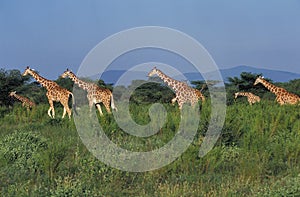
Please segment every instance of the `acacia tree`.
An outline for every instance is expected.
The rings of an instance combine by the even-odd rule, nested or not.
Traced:
[[[164,84],[151,81],[137,80],[133,80],[131,85],[127,88],[131,89],[132,87],[138,87],[133,91],[133,93],[130,98],[130,102],[131,101],[135,103],[151,103],[158,102],[167,103],[171,101],[171,100],[175,95],[171,89]],[[143,85],[138,86],[135,84],[142,84],[143,82]]]

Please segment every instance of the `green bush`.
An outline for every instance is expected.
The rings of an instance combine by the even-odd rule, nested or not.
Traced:
[[[12,133],[5,136],[0,142],[0,157],[3,161],[1,163],[3,166],[1,167],[7,168],[9,174],[13,175],[13,177],[18,179],[18,176],[24,175],[37,172],[41,170],[42,161],[40,160],[40,156],[42,152],[48,148],[48,143],[46,139],[38,133],[30,131],[16,131]]]
[[[295,177],[289,176],[283,178],[270,185],[266,185],[261,188],[257,193],[258,196],[280,197],[283,196],[300,196],[300,173],[299,175]]]

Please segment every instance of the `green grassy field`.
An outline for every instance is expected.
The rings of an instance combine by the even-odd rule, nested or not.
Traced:
[[[300,113],[299,106],[280,106],[273,102],[264,102],[251,106],[246,103],[239,102],[227,107],[226,121],[219,139],[214,148],[204,157],[198,158],[199,148],[204,137],[208,125],[210,114],[210,107],[207,101],[201,109],[201,117],[197,134],[193,142],[182,156],[169,165],[154,171],[136,173],[117,170],[96,159],[87,149],[82,142],[78,134],[73,120],[61,119],[62,109],[57,107],[57,119],[50,119],[47,114],[48,105],[40,105],[35,109],[29,112],[20,106],[16,106],[12,109],[0,108],[0,188],[1,196],[300,196]],[[168,113],[167,122],[157,134],[146,139],[131,136],[123,132],[116,123],[112,115],[105,114],[99,121],[107,136],[117,144],[131,150],[150,150],[160,147],[173,138],[179,125],[180,115],[176,107],[164,103]],[[148,106],[138,106],[133,104],[130,109],[133,119],[140,124],[149,123]]]

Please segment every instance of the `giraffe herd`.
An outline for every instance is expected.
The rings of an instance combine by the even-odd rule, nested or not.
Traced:
[[[279,103],[281,105],[289,104],[291,105],[300,104],[300,97],[297,95],[289,92],[285,89],[281,87],[278,87],[271,83],[265,80],[262,76],[258,76],[254,83],[254,85],[256,85],[260,83],[267,89],[271,92],[276,95],[276,97],[275,101]],[[246,96],[249,103],[251,105],[257,102],[260,102],[260,97],[249,92],[238,92],[236,93],[235,94],[235,99],[239,96]]]
[[[50,106],[48,110],[48,114],[51,118],[55,118],[55,111],[53,101],[60,102],[64,107],[62,118],[64,118],[67,112],[69,119],[71,119],[71,110],[68,104],[69,98],[71,95],[74,112],[76,113],[75,101],[73,93],[60,86],[55,82],[47,79],[41,76],[35,71],[28,66],[27,67],[22,75],[23,76],[30,75],[47,90],[46,94]],[[94,83],[84,81],[80,79],[71,71],[68,69],[60,76],[63,78],[69,78],[80,88],[87,91],[87,98],[89,103],[90,113],[94,104],[99,112],[100,116],[104,116],[101,108],[100,103],[102,103],[108,113],[112,113],[110,107],[117,112],[112,93],[109,89],[100,87]],[[176,102],[178,103],[179,110],[181,110],[184,104],[188,103],[194,106],[200,99],[203,104],[205,101],[205,97],[202,93],[203,88],[200,90],[190,87],[186,82],[176,80],[167,75],[155,67],[148,73],[148,78],[156,75],[170,88],[174,91],[176,97],[171,100],[172,105]],[[268,90],[276,95],[276,100],[280,105],[291,104],[291,105],[300,104],[300,97],[297,95],[289,92],[283,88],[275,86],[275,85],[265,80],[263,77],[259,76],[254,83],[255,86],[260,83]],[[35,103],[28,98],[19,95],[14,91],[9,94],[10,97],[13,97],[22,102],[22,106],[26,107],[28,111],[35,106]],[[260,97],[250,92],[237,92],[233,95],[235,99],[240,96],[246,96],[250,105],[261,101]]]

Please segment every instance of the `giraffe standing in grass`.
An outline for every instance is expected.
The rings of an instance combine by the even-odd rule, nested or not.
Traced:
[[[260,97],[256,95],[252,94],[254,93],[248,92],[236,92],[235,95],[235,99],[239,96],[246,96],[249,103],[251,105],[257,102],[260,102]]]
[[[101,116],[103,116],[103,114],[101,108],[100,103],[103,103],[104,107],[105,107],[108,113],[111,113],[110,107],[112,107],[112,109],[117,111],[117,109],[114,104],[113,95],[111,91],[109,89],[100,87],[94,83],[86,82],[83,81],[78,78],[73,72],[68,69],[60,76],[63,78],[69,77],[71,80],[81,88],[87,91],[87,97],[89,102],[90,112],[92,109],[93,103],[96,106]]]
[[[268,90],[276,95],[276,100],[280,105],[289,104],[300,104],[300,97],[297,95],[289,92],[283,88],[275,86],[276,85],[272,84],[264,79],[262,76],[259,76],[256,80],[254,84],[255,85],[256,85],[260,83],[268,89]]]
[[[21,102],[23,107],[26,107],[28,111],[37,105],[34,102],[27,98],[20,95],[18,95],[17,96],[16,91],[14,91],[9,94],[10,97],[14,97]]]
[[[182,108],[184,103],[191,103],[192,106],[194,106],[198,101],[199,96],[197,92],[196,92],[194,88],[188,86],[187,83],[176,80],[168,76],[161,71],[155,67],[149,72],[148,77],[155,75],[156,75],[160,78],[175,92],[176,96],[172,101],[177,101],[180,111]]]
[[[42,77],[29,67],[27,67],[24,72],[22,76],[30,75],[47,90],[46,96],[47,96],[50,107],[48,111],[48,115],[52,118],[55,118],[55,112],[53,102],[56,101],[60,102],[63,105],[64,109],[63,113],[62,118],[64,118],[66,113],[68,113],[69,119],[71,119],[71,110],[68,105],[69,96],[71,95],[72,96],[72,100],[73,106],[75,106],[75,102],[74,97],[72,93],[66,89],[59,86],[56,82],[46,79]],[[76,114],[76,110],[75,107],[73,107],[75,112]]]

